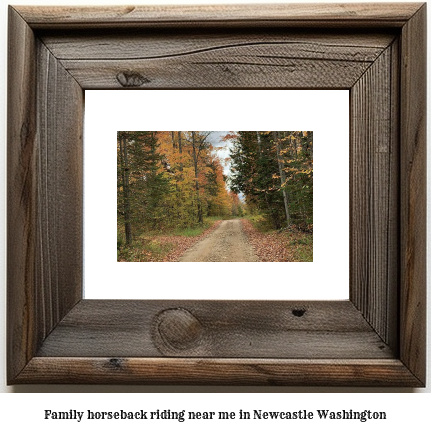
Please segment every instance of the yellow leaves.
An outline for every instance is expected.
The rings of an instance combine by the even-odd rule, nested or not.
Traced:
[[[287,174],[304,174],[309,175],[313,173],[313,169],[311,168],[306,169],[306,168],[289,167],[285,167],[283,171]]]

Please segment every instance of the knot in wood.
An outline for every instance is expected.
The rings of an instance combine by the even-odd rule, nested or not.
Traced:
[[[118,73],[116,77],[118,82],[124,87],[139,87],[146,83],[150,83],[150,80],[144,77],[144,76],[137,72],[129,71],[125,71],[127,72],[122,72]]]
[[[162,340],[167,346],[176,350],[183,350],[191,348],[198,344],[201,338],[203,331],[201,323],[188,310],[181,308],[174,309],[168,309],[161,312],[156,318],[156,330]]]
[[[113,358],[109,360],[109,366],[112,368],[117,369],[121,368],[122,364],[122,360],[117,358]]]
[[[302,309],[294,309],[292,310],[292,314],[297,317],[301,317],[305,314],[306,310],[301,308]]]

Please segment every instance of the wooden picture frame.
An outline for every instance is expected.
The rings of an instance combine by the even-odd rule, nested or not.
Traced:
[[[425,386],[425,358],[426,286],[425,275],[426,91],[426,5],[421,3],[311,4],[156,7],[9,7],[8,89],[7,298],[7,383],[86,383],[375,386]],[[84,89],[138,89],[193,88],[228,89],[235,88],[350,89],[350,299],[346,301],[204,301],[195,300],[123,301],[82,300],[82,189],[82,158]]]

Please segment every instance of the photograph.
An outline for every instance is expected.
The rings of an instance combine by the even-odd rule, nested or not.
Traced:
[[[313,262],[313,131],[117,131],[117,262]]]

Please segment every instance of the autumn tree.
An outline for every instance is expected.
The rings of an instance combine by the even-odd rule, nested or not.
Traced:
[[[206,216],[230,216],[232,209],[232,199],[226,188],[226,179],[223,173],[223,166],[208,138],[210,132],[188,131],[122,131],[117,133],[117,199],[118,221],[126,238],[126,244],[130,245],[133,238],[148,230],[160,230],[181,227],[191,227],[202,224]]]
[[[207,171],[205,168],[209,165],[205,165],[208,160],[212,147],[207,139],[211,132],[204,132],[190,131],[183,134],[185,138],[182,142],[182,148],[186,148],[192,159],[194,178],[195,199],[197,212],[197,222],[202,225],[203,221],[204,211],[203,206],[203,198],[201,189],[202,187],[203,177]]]
[[[167,202],[171,188],[170,179],[163,164],[163,157],[158,151],[158,144],[154,132],[140,131],[122,131],[117,133],[117,210],[119,221],[123,221],[126,241],[128,245],[132,242],[132,232],[141,231],[143,227],[157,228],[161,221],[169,211],[169,206]]]

